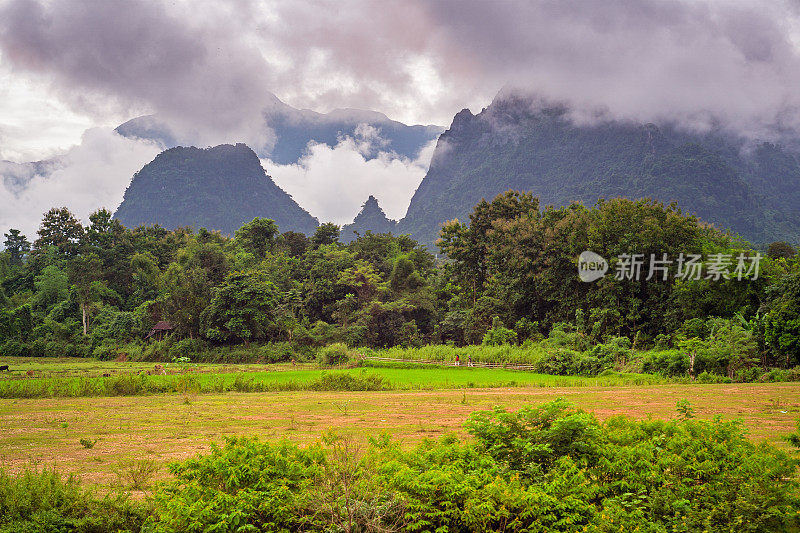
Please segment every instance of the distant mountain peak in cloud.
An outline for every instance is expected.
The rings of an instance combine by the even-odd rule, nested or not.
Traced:
[[[416,159],[422,149],[443,131],[443,127],[432,125],[407,125],[391,119],[383,113],[367,110],[346,108],[334,110],[328,113],[296,109],[282,102],[272,94],[273,99],[263,112],[263,134],[274,141],[256,150],[260,158],[282,165],[297,163],[306,152],[309,143],[322,143],[334,148],[343,137],[355,136],[358,127],[365,124],[379,130],[381,137],[386,140],[385,150],[411,160]],[[156,141],[166,148],[182,145],[197,145],[203,142],[191,131],[170,123],[167,119],[154,115],[147,115],[132,119],[119,126],[116,130],[122,136]],[[233,142],[246,139],[229,139]]]

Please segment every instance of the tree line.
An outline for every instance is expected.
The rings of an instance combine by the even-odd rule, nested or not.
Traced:
[[[342,342],[355,347],[531,343],[567,333],[577,351],[624,338],[633,348],[672,347],[691,353],[713,348],[746,356],[735,364],[790,367],[800,363],[800,263],[794,249],[786,243],[773,243],[758,270],[743,277],[685,279],[676,275],[677,264],[667,266],[663,277],[628,279],[613,275],[623,255],[678,257],[684,255],[739,257],[758,253],[750,244],[681,212],[677,207],[647,200],[611,199],[592,206],[542,207],[531,194],[510,191],[476,205],[468,221],[447,221],[441,228],[438,257],[406,235],[364,233],[347,245],[340,243],[340,227],[327,222],[312,235],[281,231],[272,220],[257,218],[238,229],[232,237],[204,229],[179,228],[171,231],[157,226],[124,227],[104,208],[92,214],[86,227],[65,207],[46,212],[33,242],[14,228],[5,234],[4,250],[0,255],[0,347],[5,355],[112,355],[123,346],[139,346],[157,321],[170,322],[169,340],[187,347],[283,343],[296,349]],[[582,282],[577,275],[577,257],[588,249],[609,260],[609,273],[593,283]]]

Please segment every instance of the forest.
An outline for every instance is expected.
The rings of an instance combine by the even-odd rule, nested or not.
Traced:
[[[0,256],[0,352],[7,356],[64,356],[153,361],[277,362],[313,360],[320,348],[336,343],[363,350],[451,346],[450,356],[466,345],[509,346],[503,353],[533,351],[542,354],[538,362],[546,373],[595,375],[609,369],[687,377],[716,376],[731,380],[798,379],[800,359],[800,257],[789,243],[777,242],[757,251],[745,241],[682,213],[677,207],[650,200],[610,199],[588,207],[577,203],[561,208],[543,206],[530,194],[510,191],[475,206],[468,221],[451,220],[442,226],[436,254],[407,236],[367,232],[346,245],[340,242],[340,227],[324,223],[310,236],[280,229],[272,220],[256,218],[228,237],[202,228],[123,227],[105,208],[93,212],[86,227],[65,208],[54,208],[44,215],[35,239],[10,229]],[[680,277],[673,262],[659,277],[631,279],[614,275],[624,254],[661,257],[697,254],[707,265],[711,257],[732,257],[730,271],[717,276]],[[577,277],[577,257],[588,249],[609,260],[609,274],[590,284]],[[737,257],[762,255],[757,271],[731,276]],[[169,330],[153,332],[154,324],[167,322]]]

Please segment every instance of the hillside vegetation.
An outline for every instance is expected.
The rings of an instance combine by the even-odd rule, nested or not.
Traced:
[[[449,129],[440,136],[428,173],[414,195],[405,218],[400,221],[400,231],[411,234],[422,243],[434,243],[442,222],[456,218],[465,220],[475,204],[510,189],[529,192],[540,199],[542,205],[567,206],[576,201],[591,205],[603,198],[625,197],[630,199],[651,198],[667,203],[676,202],[684,211],[722,228],[734,231],[754,243],[766,243],[779,240],[797,241],[800,234],[800,163],[795,152],[770,143],[751,141],[717,129],[704,133],[689,132],[669,124],[644,124],[599,118],[589,123],[576,123],[565,106],[504,93],[476,115],[465,109],[455,116]]]

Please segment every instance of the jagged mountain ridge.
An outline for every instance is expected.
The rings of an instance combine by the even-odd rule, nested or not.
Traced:
[[[433,125],[407,125],[394,120],[379,112],[355,109],[337,109],[327,113],[295,109],[271,94],[271,103],[263,113],[265,129],[269,128],[274,132],[276,139],[271,151],[258,152],[259,157],[281,165],[295,163],[304,155],[309,142],[324,143],[333,148],[343,136],[355,137],[359,125],[367,125],[380,131],[380,137],[387,142],[381,149],[409,159],[416,159],[423,147],[436,138],[445,128]],[[146,115],[129,120],[115,129],[122,136],[152,140],[167,148],[174,147],[188,141],[177,137],[166,122],[154,115]],[[364,154],[368,160],[378,154]],[[197,140],[190,140],[189,144],[196,144]]]
[[[541,198],[542,205],[564,206],[576,201],[591,205],[599,199],[620,196],[632,198],[650,197],[666,202],[676,201],[681,209],[757,243],[783,239],[796,240],[800,234],[800,172],[797,155],[769,143],[760,143],[748,151],[747,140],[717,130],[703,135],[684,131],[672,125],[640,124],[608,120],[589,125],[574,125],[564,105],[537,105],[532,99],[503,94],[475,116],[466,108],[456,115],[450,127],[439,138],[428,172],[412,198],[407,214],[399,223],[398,231],[411,234],[423,243],[434,243],[442,222],[456,218],[466,221],[473,206],[483,198],[489,199],[509,189],[528,191]]]
[[[290,230],[310,234],[318,227],[318,220],[302,208],[266,174],[256,153],[244,144],[220,145],[212,148],[178,147],[164,151],[135,174],[114,217],[128,227],[157,224],[168,229],[184,226],[217,230],[232,236],[239,227],[257,217],[274,219],[282,232]]]

